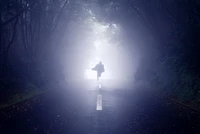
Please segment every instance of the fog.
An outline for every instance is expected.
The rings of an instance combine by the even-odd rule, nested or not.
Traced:
[[[78,79],[96,79],[96,72],[90,69],[95,66],[101,60],[105,67],[105,72],[103,74],[101,79],[126,79],[129,77],[133,77],[135,72],[137,69],[138,61],[139,57],[137,48],[132,48],[135,50],[129,50],[130,47],[127,47],[127,37],[125,36],[123,27],[119,23],[106,21],[99,19],[100,17],[96,15],[91,9],[83,9],[82,13],[75,19],[70,21],[66,30],[64,38],[62,40],[62,44],[58,51],[57,50],[57,55],[60,61],[64,68],[65,75],[69,78]],[[97,9],[97,7],[93,7],[93,9]],[[129,44],[133,46],[135,45]]]

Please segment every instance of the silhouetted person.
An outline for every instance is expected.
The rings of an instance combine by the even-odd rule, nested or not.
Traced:
[[[104,64],[103,66],[102,62],[100,62],[93,68],[92,69],[92,70],[97,71],[97,79],[98,81],[100,76],[101,78],[101,74],[105,71],[104,68]]]

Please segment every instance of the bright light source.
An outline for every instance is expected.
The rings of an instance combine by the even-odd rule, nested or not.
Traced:
[[[92,16],[90,11],[89,13],[91,16],[91,18],[86,19],[85,24],[89,27],[90,27],[92,33],[92,38],[89,39],[91,43],[95,48],[90,52],[92,52],[90,56],[92,56],[90,58],[91,60],[89,64],[89,68],[86,69],[85,74],[86,78],[89,79],[97,79],[97,72],[90,69],[92,68],[101,61],[102,61],[105,66],[105,73],[103,73],[101,79],[108,79],[115,76],[112,76],[112,75],[118,66],[117,67],[116,62],[120,62],[116,59],[118,59],[118,56],[115,47],[118,45],[112,41],[115,37],[114,38],[115,34],[119,32],[119,27],[117,24],[111,23],[101,23],[96,20],[93,15]],[[111,70],[112,70],[112,72],[108,71]],[[97,58],[92,58],[95,57]]]
[[[91,69],[87,69],[85,72],[85,75],[86,79],[96,79],[97,78],[97,74],[96,71],[92,71]]]
[[[94,43],[96,50],[100,47],[100,41],[96,40],[98,41],[95,41]]]
[[[70,25],[68,29],[71,36],[67,36],[67,40],[68,44],[73,44],[72,46],[67,49],[69,57],[73,57],[76,62],[75,61],[73,66],[77,67],[76,70],[84,70],[82,71],[81,72],[81,77],[85,76],[85,78],[90,79],[97,79],[97,72],[92,70],[91,68],[92,68],[101,61],[104,65],[105,69],[105,71],[100,79],[105,79],[120,78],[121,74],[125,74],[123,68],[126,61],[122,56],[122,55],[126,55],[126,53],[122,52],[119,47],[116,47],[123,43],[123,36],[121,36],[121,28],[118,24],[110,22],[111,23],[107,22],[98,21],[97,17],[95,15],[92,10],[88,9],[85,9],[87,16],[84,20],[83,22],[83,19],[76,19],[78,20],[70,24]],[[79,72],[78,77],[80,74]],[[71,58],[68,59],[71,60]]]
[[[92,70],[93,67],[97,64],[98,64],[99,60],[100,59],[96,57],[95,60],[91,60],[88,64],[88,67],[85,72],[85,78],[88,79],[97,79],[97,72]]]

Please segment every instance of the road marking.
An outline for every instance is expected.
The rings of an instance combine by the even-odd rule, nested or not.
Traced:
[[[99,90],[101,88],[101,84],[99,83],[98,87],[99,85]]]
[[[98,94],[97,99],[97,105],[96,110],[101,111],[102,109],[102,95],[100,94]]]

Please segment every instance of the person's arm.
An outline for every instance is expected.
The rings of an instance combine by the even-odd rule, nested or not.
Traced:
[[[97,65],[93,68],[91,69],[93,70],[97,70]]]

